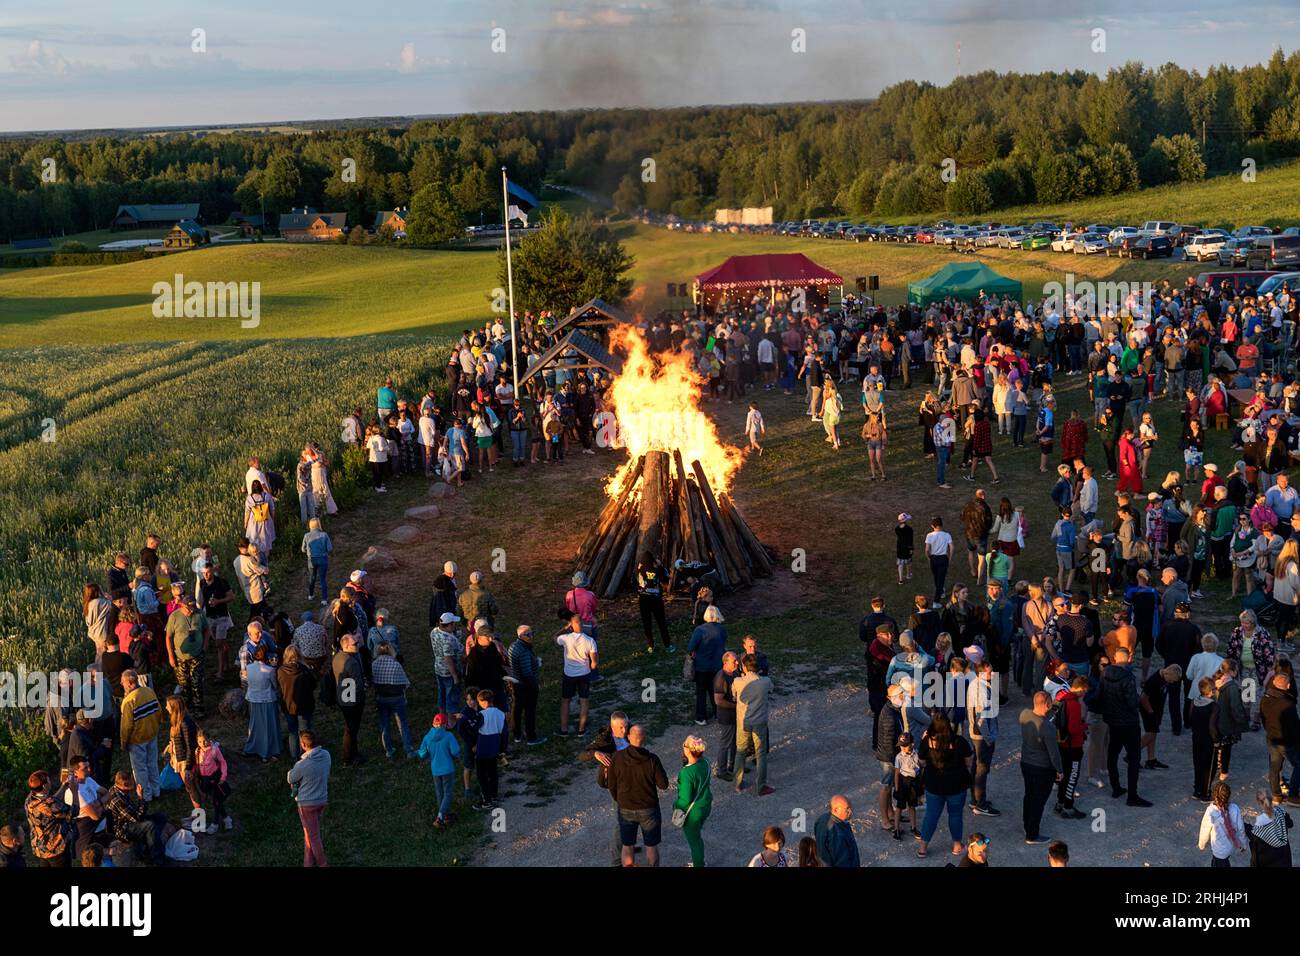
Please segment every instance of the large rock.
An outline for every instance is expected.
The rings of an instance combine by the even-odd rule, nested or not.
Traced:
[[[407,544],[412,543],[420,537],[420,529],[410,525],[404,525],[396,527],[386,537],[391,541],[401,544]]]
[[[440,481],[432,484],[429,489],[428,493],[431,497],[440,499],[453,497],[456,493],[455,487]]]
[[[425,521],[434,519],[439,516],[439,508],[435,505],[431,504],[409,508],[405,512],[405,517],[410,520]]]
[[[398,563],[391,553],[382,547],[371,546],[364,554],[359,562],[361,567],[373,571],[387,571],[396,568]]]

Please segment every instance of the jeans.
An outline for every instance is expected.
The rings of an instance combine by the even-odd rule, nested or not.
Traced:
[[[713,686],[717,671],[695,671],[695,720],[700,721],[707,720],[710,715],[717,717],[717,709],[713,694]]]
[[[141,787],[141,796],[147,802],[159,796],[161,792],[159,783],[158,748],[157,739],[152,739],[144,743],[129,745],[127,749],[132,772],[136,783]]]
[[[1026,839],[1037,839],[1040,834],[1041,821],[1046,802],[1052,791],[1055,780],[1055,771],[1050,767],[1045,768],[1026,765],[1022,763],[1021,768],[1024,784],[1024,795],[1022,807],[1023,823]]]
[[[318,584],[321,598],[327,598],[328,594],[326,579],[328,568],[328,560],[324,559],[318,562],[309,561],[309,598],[313,597]]]
[[[163,865],[165,861],[165,849],[166,843],[162,835],[167,819],[165,815],[157,813],[135,822],[126,824],[123,829],[133,845],[146,849],[155,865]]]
[[[292,757],[296,761],[301,757],[301,747],[299,741],[299,731],[309,731],[313,730],[312,716],[308,715],[289,714],[286,712],[285,716],[289,739],[289,749]]]
[[[527,459],[528,431],[522,431],[512,430],[510,433],[512,445],[512,461],[523,461]]]
[[[935,598],[936,602],[942,602],[944,589],[949,563],[949,555],[932,555],[929,560],[935,585]]]
[[[638,600],[639,610],[647,646],[653,649],[654,639],[652,631],[652,622],[656,624],[665,647],[672,645],[669,636],[663,597],[655,595],[639,595]]]
[[[439,711],[445,713],[454,713],[458,711],[459,705],[459,685],[456,677],[437,675],[437,702]]]
[[[455,790],[455,772],[449,774],[437,775],[433,777],[438,810],[436,816],[445,820],[448,816]]]
[[[379,724],[381,743],[386,754],[391,755],[395,752],[390,735],[390,720],[395,717],[397,722],[404,750],[409,755],[414,751],[407,717],[407,705],[404,699],[386,700],[382,698],[376,698],[377,719]]]
[[[749,730],[737,729],[736,785],[738,789],[743,785],[746,762],[752,752],[756,763],[757,785],[761,788],[767,784],[768,728],[766,724],[760,724]]]
[[[1300,746],[1293,745],[1289,746],[1268,742],[1269,762],[1268,778],[1271,791],[1274,797],[1281,798],[1280,780],[1284,761],[1291,763],[1291,774],[1288,785],[1289,794],[1293,797],[1300,798]]]
[[[941,485],[946,483],[946,468],[951,456],[952,445],[936,445],[936,471],[937,484]]]
[[[946,807],[947,810],[949,833],[954,842],[961,842],[963,834],[963,812],[966,796],[964,792],[947,796],[927,791],[924,817],[921,827],[921,837],[923,842],[928,843],[937,829],[940,817]]]
[[[324,867],[328,866],[321,833],[321,821],[326,804],[310,806],[299,805],[298,810],[304,836],[304,850],[303,867]]]
[[[1137,787],[1140,770],[1140,728],[1136,725],[1115,726],[1111,725],[1109,729],[1109,738],[1107,752],[1107,763],[1112,792],[1121,790],[1118,769],[1119,752],[1124,751],[1127,764],[1127,781],[1128,797],[1132,799],[1137,797]]]
[[[972,738],[975,759],[972,781],[972,807],[983,807],[988,803],[987,794],[987,780],[991,769],[993,757],[997,741],[990,741],[983,738]]]
[[[529,681],[522,681],[515,685],[515,706],[511,715],[515,740],[526,739],[531,742],[537,740],[536,721],[536,714],[539,692],[538,683]]]
[[[730,774],[734,772],[737,752],[737,729],[732,711],[732,723],[725,723],[719,720],[718,753],[715,764],[715,771],[720,774]]]
[[[1013,421],[1014,423],[1012,432],[1013,444],[1017,446],[1024,445],[1027,423],[1027,415],[1013,414]]]

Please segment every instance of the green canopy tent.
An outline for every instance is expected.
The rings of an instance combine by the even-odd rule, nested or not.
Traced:
[[[976,300],[982,290],[988,296],[1008,296],[1018,301],[1022,299],[1022,283],[999,274],[981,262],[959,262],[948,264],[929,277],[908,284],[908,302],[915,305],[926,305],[948,298],[964,301]]]

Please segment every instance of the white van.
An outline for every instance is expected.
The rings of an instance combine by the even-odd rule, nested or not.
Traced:
[[[1177,224],[1170,221],[1148,221],[1143,224],[1140,231],[1140,235],[1145,237],[1169,234],[1176,229]]]

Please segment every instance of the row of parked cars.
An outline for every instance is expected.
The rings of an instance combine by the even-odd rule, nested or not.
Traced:
[[[908,243],[942,245],[965,251],[986,248],[1036,250],[1049,248],[1052,252],[1148,259],[1173,256],[1181,248],[1184,258],[1200,262],[1214,260],[1222,267],[1267,270],[1300,269],[1300,226],[1276,232],[1266,226],[1248,225],[1232,230],[1178,224],[1172,221],[1152,220],[1135,227],[1095,223],[1081,226],[1042,221],[1023,225],[998,223],[964,224],[941,220],[931,226],[862,225],[844,221],[801,220],[762,225],[742,225],[687,221],[645,212],[642,220],[680,231],[772,234],[847,241]]]

